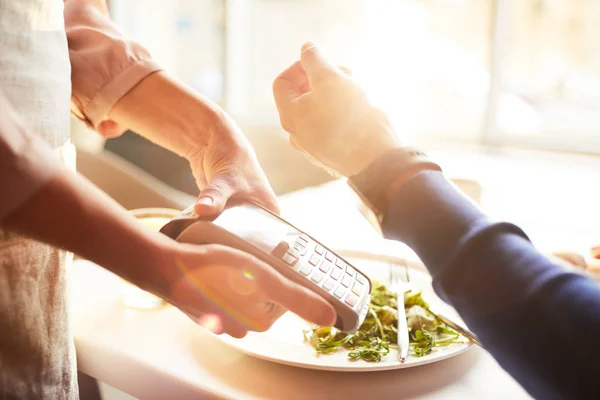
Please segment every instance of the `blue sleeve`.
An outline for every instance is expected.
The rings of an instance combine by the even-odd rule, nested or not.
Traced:
[[[383,224],[383,230],[386,237],[404,242],[416,252],[431,273],[435,290],[441,298],[457,310],[467,325],[478,335],[484,346],[506,370],[533,396],[540,399],[567,398],[600,398],[600,286],[593,280],[581,274],[568,271],[537,252],[524,233],[515,225],[490,221],[480,210],[437,171],[419,172],[398,188],[392,196]]]

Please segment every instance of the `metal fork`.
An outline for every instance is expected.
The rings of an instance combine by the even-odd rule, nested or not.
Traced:
[[[410,278],[406,261],[399,263],[389,263],[390,275],[390,282],[392,286],[392,290],[397,292],[402,291],[402,306],[404,305],[404,298],[403,294],[411,289]],[[458,324],[447,317],[441,314],[430,306],[428,311],[434,316],[475,344],[482,347],[482,344],[474,333]],[[403,329],[408,332],[406,321],[406,316],[404,307],[402,307],[402,315],[404,316],[404,322]],[[398,317],[400,317],[400,294],[398,294]],[[399,319],[398,330],[400,335],[400,321]],[[400,357],[400,344],[399,346],[399,359]],[[400,343],[400,337],[398,339],[398,343]],[[408,334],[406,335],[408,343]]]
[[[397,353],[398,359],[401,363],[405,362],[408,355],[409,345],[409,335],[406,316],[404,298],[404,293],[409,290],[408,270],[406,267],[406,263],[404,261],[404,269],[398,267],[390,262],[389,267],[389,278],[391,290],[397,294],[397,339],[398,351]],[[402,276],[404,271],[405,277]]]

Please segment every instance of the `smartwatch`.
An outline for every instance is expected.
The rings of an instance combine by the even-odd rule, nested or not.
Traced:
[[[423,170],[432,170],[441,171],[441,167],[430,159],[425,153],[414,148],[399,147],[389,150],[357,174],[350,177],[347,182],[369,210],[362,210],[366,218],[381,232],[381,227],[388,204],[390,191],[398,183],[404,182],[402,178]]]

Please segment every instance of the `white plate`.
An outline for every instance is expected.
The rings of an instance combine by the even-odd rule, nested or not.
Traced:
[[[287,365],[311,369],[335,371],[353,371],[358,372],[387,370],[412,367],[435,362],[458,355],[469,348],[470,343],[455,344],[437,349],[428,355],[421,357],[409,356],[405,363],[400,363],[397,359],[396,349],[391,349],[389,354],[383,358],[381,362],[371,363],[360,360],[351,362],[347,357],[348,350],[341,350],[331,355],[317,354],[314,348],[304,340],[303,331],[310,328],[310,324],[291,313],[285,313],[268,331],[261,333],[252,332],[242,339],[235,339],[225,335],[215,336],[220,340],[243,353],[253,357]],[[422,291],[424,299],[446,315],[460,322],[455,311],[444,303],[436,296],[431,287],[431,278],[427,273],[411,267],[409,271],[411,281],[414,287]],[[347,260],[365,273],[372,279],[387,283],[388,262],[362,258],[347,258]]]

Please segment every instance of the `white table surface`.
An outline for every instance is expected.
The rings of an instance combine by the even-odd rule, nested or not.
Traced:
[[[153,311],[140,311],[127,308],[120,303],[121,281],[116,276],[87,261],[79,260],[72,266],[70,291],[71,320],[78,356],[78,367],[82,372],[140,399],[228,398],[235,399],[333,399],[356,398],[393,399],[411,398],[434,399],[523,399],[530,398],[517,383],[499,367],[492,357],[483,350],[475,347],[454,358],[425,366],[394,371],[363,373],[339,373],[308,370],[280,365],[246,356],[224,345],[171,306]],[[336,249],[407,253],[402,245],[384,243],[363,219],[346,196],[346,189],[340,182],[294,193],[281,199],[283,216]]]

